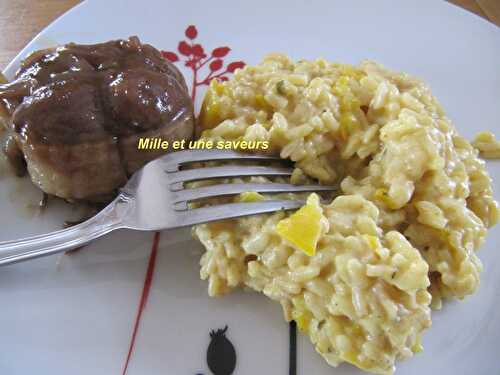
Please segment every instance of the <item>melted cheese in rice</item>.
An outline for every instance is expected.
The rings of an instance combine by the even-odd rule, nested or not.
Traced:
[[[209,280],[209,295],[221,295],[236,287],[248,286],[281,303],[287,320],[295,319],[300,329],[308,335],[319,353],[333,366],[344,360],[373,373],[392,374],[396,360],[407,358],[420,349],[420,334],[430,323],[430,306],[440,308],[442,298],[463,298],[478,288],[481,263],[475,253],[483,242],[488,228],[498,221],[497,205],[492,196],[491,181],[475,148],[458,134],[427,86],[417,79],[387,70],[374,62],[364,62],[358,67],[330,63],[324,60],[292,62],[286,55],[267,56],[262,63],[237,71],[234,78],[224,83],[213,82],[205,98],[200,119],[204,139],[220,140],[269,141],[269,152],[294,161],[296,169],[291,182],[302,182],[310,177],[326,184],[339,183],[342,191],[329,205],[321,206],[323,227],[314,252],[309,255],[278,233],[277,227],[290,213],[277,213],[197,226],[193,231],[207,249],[201,260],[201,278]]]

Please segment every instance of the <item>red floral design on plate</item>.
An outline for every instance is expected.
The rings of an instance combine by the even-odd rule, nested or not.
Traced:
[[[191,96],[194,102],[196,95],[197,86],[208,85],[213,78],[222,81],[228,80],[227,74],[234,72],[237,68],[243,68],[246,64],[242,61],[234,61],[228,64],[224,67],[224,59],[232,49],[226,46],[217,47],[211,51],[210,55],[207,55],[203,46],[195,41],[198,35],[198,31],[194,25],[189,25],[184,32],[188,40],[183,40],[178,43],[177,50],[181,57],[175,52],[169,51],[162,51],[162,54],[165,58],[174,63],[183,61],[185,66],[191,69],[193,74],[192,79],[192,87]],[[201,79],[199,76],[202,73],[202,68],[208,65],[208,69],[203,69],[206,73],[205,77]]]
[[[246,64],[242,61],[234,61],[228,64],[224,67],[224,62],[223,58],[229,54],[230,48],[226,46],[218,47],[212,50],[210,56],[207,56],[202,45],[194,41],[198,35],[197,28],[193,25],[189,25],[185,31],[185,35],[189,40],[180,41],[177,48],[178,52],[182,55],[185,66],[190,68],[193,73],[191,97],[193,101],[195,100],[197,87],[204,85],[208,85],[213,78],[222,81],[228,80],[227,74],[234,73],[237,68],[243,68]],[[126,375],[130,360],[134,351],[135,343],[143,312],[147,304],[149,293],[152,286],[160,237],[160,233],[156,232],[154,236],[151,252],[149,257],[147,269],[140,299],[125,362],[122,369],[122,375]],[[162,51],[162,55],[171,62],[175,63],[180,61],[178,53],[169,51]],[[208,64],[208,71],[203,79],[199,79],[200,70]]]

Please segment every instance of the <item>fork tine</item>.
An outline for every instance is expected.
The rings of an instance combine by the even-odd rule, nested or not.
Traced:
[[[254,176],[290,176],[294,172],[292,168],[269,167],[259,166],[223,166],[219,167],[199,168],[174,172],[164,172],[168,174],[169,182],[172,184],[180,182],[185,182],[206,179],[225,177]]]
[[[272,156],[261,154],[251,154],[228,150],[201,149],[199,150],[184,150],[168,154],[167,161],[176,163],[178,165],[195,162],[222,160],[251,160],[276,161],[289,163],[290,161],[286,159],[283,159],[277,156]]]
[[[220,184],[196,188],[181,190],[174,193],[174,203],[197,200],[207,198],[237,194],[245,192],[273,193],[294,192],[330,191],[335,191],[337,188],[333,186],[309,185],[296,185],[280,183],[242,183],[238,184]]]
[[[232,203],[194,209],[189,210],[182,212],[177,212],[178,218],[178,227],[187,226],[220,220],[234,218],[251,215],[273,212],[283,210],[291,210],[300,208],[304,203],[303,201],[285,200],[271,200],[271,201],[244,203]]]

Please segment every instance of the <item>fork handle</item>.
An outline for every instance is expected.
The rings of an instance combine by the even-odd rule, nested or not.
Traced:
[[[121,207],[128,204],[121,195],[111,203],[98,214],[84,222],[69,228],[50,233],[27,238],[19,240],[0,242],[0,266],[11,264],[23,261],[66,251],[77,248],[116,229],[123,227],[122,220],[127,211]]]

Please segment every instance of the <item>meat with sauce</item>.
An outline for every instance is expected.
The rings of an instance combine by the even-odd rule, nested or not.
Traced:
[[[10,134],[9,144],[4,148],[20,167],[19,156],[24,157],[30,177],[44,192],[69,200],[81,200],[100,201],[108,199],[117,189],[125,184],[129,176],[149,161],[161,155],[166,150],[138,150],[139,137],[159,138],[170,142],[183,139],[191,140],[194,130],[193,105],[183,77],[176,67],[162,57],[159,51],[147,44],[142,44],[135,36],[127,40],[121,40],[93,45],[70,44],[56,48],[35,52],[22,62],[20,68],[12,82],[0,86],[1,109],[7,116],[6,126]]]

